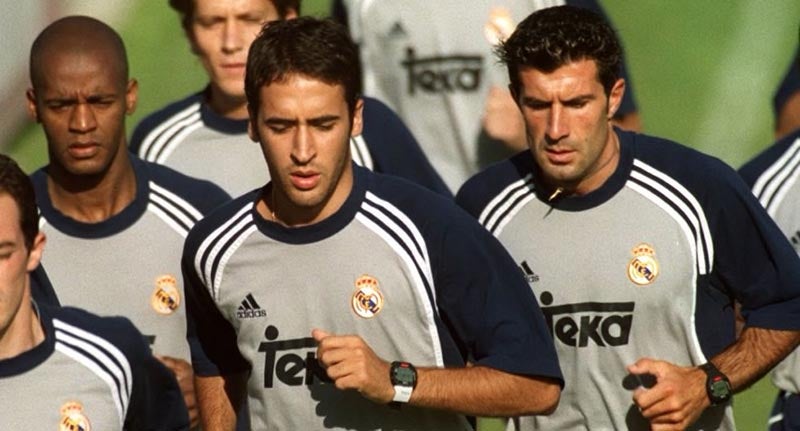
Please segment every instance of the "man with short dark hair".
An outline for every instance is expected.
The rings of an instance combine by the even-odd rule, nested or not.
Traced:
[[[188,428],[188,419],[179,388],[170,372],[152,357],[141,335],[126,318],[101,318],[76,308],[54,308],[37,303],[32,299],[30,274],[39,264],[46,238],[38,229],[38,217],[33,188],[30,180],[14,161],[0,154],[0,399],[0,421],[5,429],[126,430],[182,430]]]
[[[625,90],[625,81],[618,76],[622,53],[615,33],[600,16],[576,7],[559,7],[540,10],[524,20],[502,46],[501,56],[508,68],[512,92],[526,123],[529,149],[467,181],[456,200],[504,244],[520,266],[541,303],[555,340],[567,383],[558,411],[549,417],[515,419],[517,429],[726,429],[734,429],[731,395],[756,381],[800,343],[800,259],[734,171],[718,160],[666,140],[615,129],[610,125]],[[735,331],[734,301],[740,302],[746,325],[737,339]]]
[[[213,184],[187,177],[170,169],[140,160],[127,151],[124,118],[136,108],[137,82],[128,78],[128,65],[124,45],[118,34],[106,24],[90,17],[70,16],[52,23],[39,34],[31,47],[30,70],[32,87],[27,92],[29,113],[44,127],[50,163],[32,175],[42,219],[41,227],[50,237],[49,251],[43,260],[62,304],[77,306],[101,315],[124,315],[133,321],[148,337],[155,353],[176,373],[194,421],[196,416],[189,351],[185,336],[186,327],[180,260],[184,238],[193,224],[214,207],[229,200],[229,196]]]
[[[190,232],[184,254],[190,341],[204,426],[210,429],[231,429],[234,411],[246,393],[254,429],[414,429],[457,430],[470,429],[465,415],[547,414],[557,406],[561,380],[556,356],[536,301],[506,251],[472,219],[444,198],[412,184],[353,165],[348,140],[362,129],[363,102],[358,96],[358,77],[350,73],[358,64],[357,49],[340,25],[307,17],[267,25],[250,48],[245,85],[248,100],[250,137],[260,144],[272,182],[217,209]]]
[[[295,18],[300,12],[300,0],[171,0],[170,5],[178,11],[193,53],[197,55],[209,78],[209,84],[204,90],[169,105],[145,118],[134,131],[131,141],[131,149],[145,160],[168,166],[188,175],[213,181],[234,196],[251,191],[270,179],[263,167],[258,147],[247,138],[247,111],[244,90],[244,71],[248,48],[265,22]],[[351,139],[351,152],[356,163],[375,171],[399,176],[447,196],[452,194],[428,161],[414,138],[399,118],[382,103],[374,99],[365,99],[365,127],[363,133]],[[360,77],[360,64],[350,73]]]

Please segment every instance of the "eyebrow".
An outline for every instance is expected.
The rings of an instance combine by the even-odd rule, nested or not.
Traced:
[[[264,123],[270,125],[294,125],[299,123],[299,120],[295,119],[282,118],[278,117],[271,117],[264,120]],[[322,115],[322,116],[309,119],[305,122],[312,125],[317,125],[339,120],[341,117],[337,115]]]

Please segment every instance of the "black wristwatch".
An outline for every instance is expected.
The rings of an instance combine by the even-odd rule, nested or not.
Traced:
[[[721,372],[717,368],[713,363],[707,362],[699,367],[707,374],[706,386],[707,394],[712,405],[719,405],[725,403],[731,399],[733,392],[729,379]]]
[[[417,382],[417,373],[415,368],[411,363],[396,361],[391,363],[390,370],[390,379],[395,391],[393,399],[393,402],[406,403],[408,402],[415,387]]]

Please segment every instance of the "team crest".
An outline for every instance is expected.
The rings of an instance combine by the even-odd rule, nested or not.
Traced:
[[[151,296],[150,303],[152,308],[159,314],[168,315],[173,313],[180,305],[180,294],[177,281],[175,277],[171,275],[162,275],[156,279],[156,286]]]
[[[484,34],[488,42],[493,46],[497,45],[507,39],[512,34],[515,29],[515,25],[510,13],[509,10],[504,7],[494,7],[490,12],[489,17],[484,26]]]
[[[355,281],[355,289],[351,301],[354,312],[362,318],[371,318],[377,315],[382,309],[384,305],[384,299],[379,287],[378,279],[368,275],[363,275]]]
[[[77,402],[67,402],[60,408],[61,419],[59,423],[59,431],[91,431],[91,425],[87,417],[83,411],[83,406]]]
[[[628,265],[628,276],[631,281],[638,285],[644,286],[650,284],[655,280],[659,273],[659,266],[655,256],[655,250],[648,244],[642,243],[632,249],[633,258]]]

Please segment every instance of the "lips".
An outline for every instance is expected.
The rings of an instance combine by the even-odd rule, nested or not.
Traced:
[[[312,189],[317,186],[320,180],[320,174],[315,172],[292,172],[290,176],[291,181],[294,187],[301,190],[308,190]]]
[[[100,145],[94,142],[88,143],[75,143],[71,144],[67,147],[67,151],[70,156],[76,159],[83,159],[90,158],[96,155],[100,148]]]

